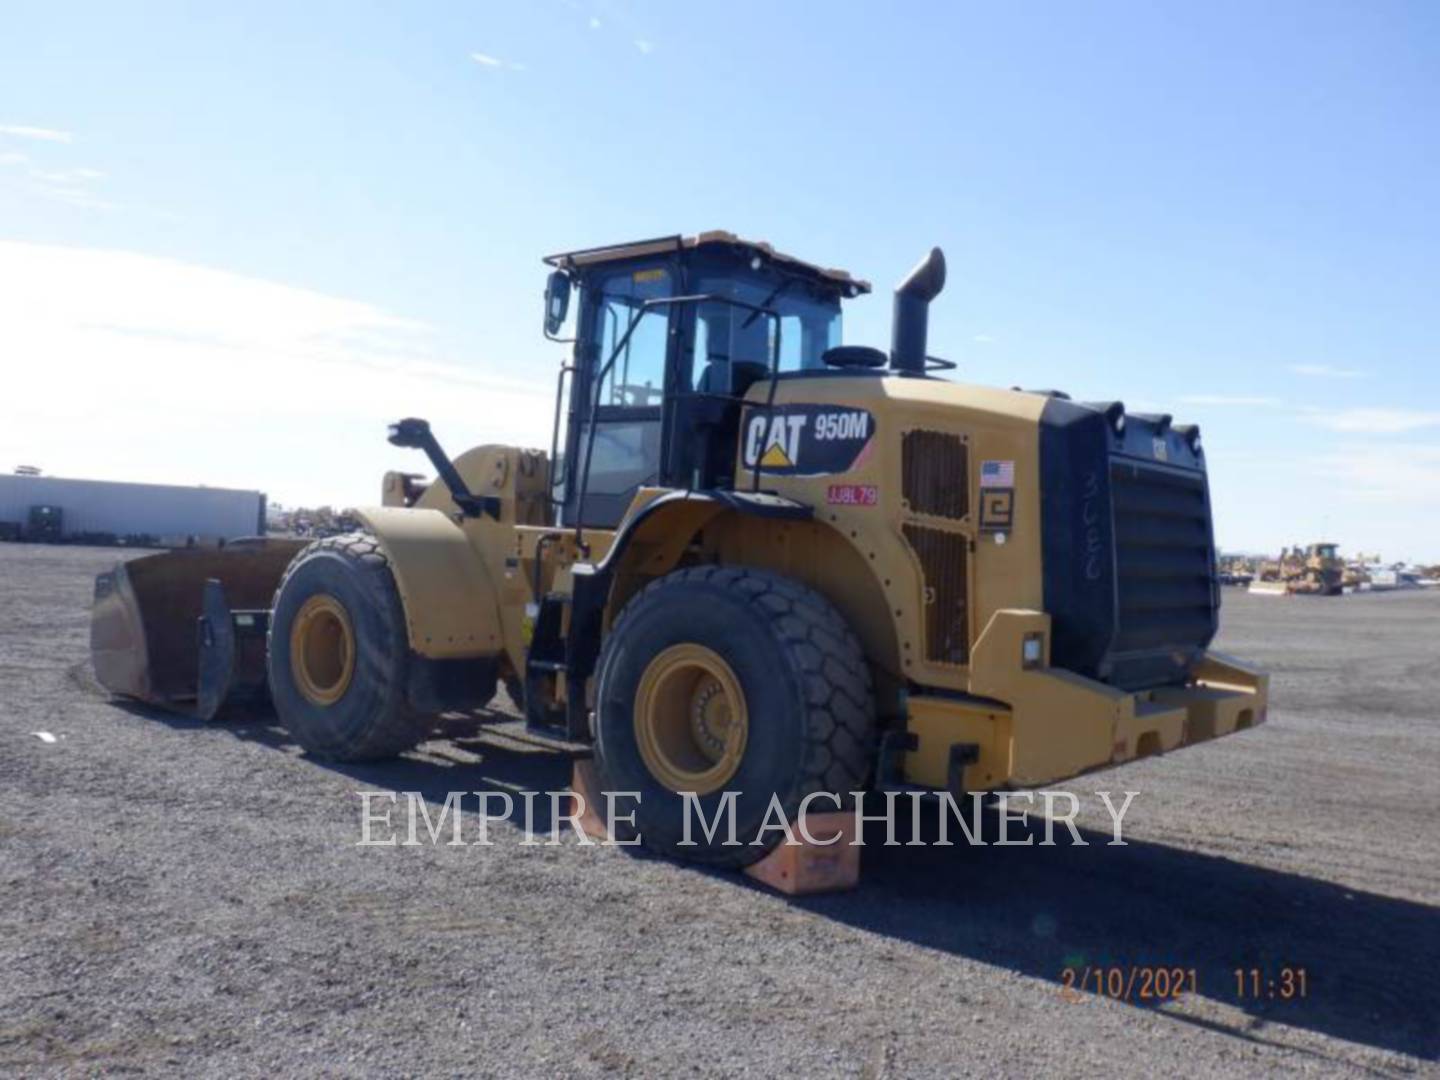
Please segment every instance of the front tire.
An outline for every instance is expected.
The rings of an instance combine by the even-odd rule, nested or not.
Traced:
[[[311,754],[337,761],[361,761],[392,757],[416,745],[428,732],[427,718],[410,707],[406,696],[409,650],[404,614],[388,560],[373,535],[357,533],[320,540],[308,546],[292,561],[276,592],[267,641],[270,690],[281,722],[298,744]]]
[[[667,855],[714,866],[739,867],[758,860],[784,836],[777,828],[755,842],[774,797],[792,824],[805,797],[817,791],[843,796],[862,787],[871,769],[875,710],[869,668],[857,639],[833,606],[821,595],[789,578],[758,570],[709,566],[679,570],[652,583],[627,605],[607,636],[597,667],[595,763],[603,791],[639,793],[639,801],[616,800],[617,815],[635,808],[635,830],[646,845]],[[728,818],[708,841],[698,815],[712,823],[733,791],[736,846],[728,845]],[[818,800],[816,809],[835,809],[833,800]],[[690,818],[690,843],[685,843],[687,814]],[[696,796],[688,808],[682,792]]]

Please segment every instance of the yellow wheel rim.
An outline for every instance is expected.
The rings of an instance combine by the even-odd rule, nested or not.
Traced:
[[[748,738],[748,714],[744,695],[732,669],[720,655],[699,644],[685,643],[669,647],[658,654],[644,670],[636,694],[634,714],[635,735],[642,759],[653,777],[671,791],[707,794],[724,787],[735,776]]]
[[[297,688],[308,701],[319,706],[331,706],[344,695],[352,679],[355,660],[355,640],[352,625],[346,610],[340,602],[328,594],[315,594],[303,603],[292,625],[290,636],[291,667]]]

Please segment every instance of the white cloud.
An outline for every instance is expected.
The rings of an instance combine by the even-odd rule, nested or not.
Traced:
[[[7,392],[0,399],[0,469],[31,461],[53,474],[261,488],[281,502],[377,502],[381,475],[389,468],[425,469],[424,462],[385,444],[385,425],[403,415],[427,415],[452,451],[482,441],[548,446],[553,396],[550,387],[496,376],[436,355],[431,328],[366,303],[182,262],[127,252],[0,241],[0,355],[7,357]]]
[[[992,343],[996,340],[994,337],[988,334],[981,333],[973,336],[972,341],[978,343],[987,344]]]
[[[23,125],[0,125],[0,135],[39,141],[69,143],[73,141],[73,134],[66,131]]]
[[[1264,396],[1211,394],[1197,394],[1195,395],[1182,395],[1179,400],[1183,404],[1197,406],[1236,407],[1272,407],[1282,404],[1278,399]]]
[[[16,151],[0,152],[0,166],[16,167],[21,173],[6,185],[31,195],[62,202],[86,209],[111,209],[114,204],[96,195],[90,188],[93,183],[105,178],[106,172],[90,167],[42,167],[28,154]],[[32,137],[69,142],[69,133],[10,126],[1,128],[4,133],[30,132]]]
[[[1359,369],[1341,368],[1325,364],[1291,364],[1287,367],[1291,373],[1307,377],[1339,379],[1351,379],[1364,377],[1367,373]]]
[[[84,188],[38,184],[31,189],[43,197],[82,209],[95,210],[114,210],[117,204],[107,199],[97,196]]]
[[[635,47],[643,54],[648,55],[654,51],[655,47],[654,43],[646,39],[636,39],[634,42]]]
[[[484,67],[496,69],[507,69],[515,71],[528,71],[527,65],[523,63],[507,61],[491,55],[479,52],[472,52],[469,57],[478,64]]]
[[[1427,411],[1392,408],[1374,408],[1357,407],[1329,411],[1315,410],[1307,417],[1311,422],[1334,431],[1347,433],[1398,434],[1440,425],[1440,411]]]
[[[601,28],[602,24],[601,19],[596,16],[590,16],[588,23],[590,30],[597,30]]]
[[[90,168],[74,168],[54,170],[31,170],[30,177],[48,183],[60,185],[69,185],[88,182],[104,178],[106,174],[102,171]]]
[[[1383,500],[1389,504],[1422,508],[1434,513],[1440,506],[1440,444],[1408,444],[1377,446],[1373,444],[1347,444],[1335,453],[1323,456],[1315,464],[1315,473],[1347,495],[1360,498]],[[1428,537],[1424,542],[1433,543]]]
[[[24,155],[2,155],[0,163],[21,166],[24,172],[15,182],[15,187],[23,193],[89,210],[107,210],[115,208],[115,204],[97,194],[92,185],[106,176],[103,171],[90,168],[44,169],[34,167]]]

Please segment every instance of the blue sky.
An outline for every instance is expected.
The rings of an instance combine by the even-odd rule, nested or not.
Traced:
[[[1440,213],[1440,6],[1391,3],[912,5],[688,5],[542,0],[524,4],[78,4],[8,2],[0,47],[0,351],[11,390],[0,403],[0,467],[29,462],[54,473],[262,487],[282,502],[374,502],[381,470],[421,464],[384,444],[383,423],[402,414],[429,415],[452,448],[489,440],[546,444],[557,351],[538,336],[544,252],[673,232],[726,228],[873,279],[878,293],[849,309],[846,339],[881,344],[888,340],[889,288],[932,243],[946,248],[950,284],[932,314],[931,350],[960,361],[964,380],[1055,388],[1199,421],[1206,435],[1221,544],[1251,550],[1325,538],[1391,558],[1440,560]]]

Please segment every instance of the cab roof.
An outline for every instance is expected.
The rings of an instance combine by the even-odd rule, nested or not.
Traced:
[[[764,261],[782,265],[788,270],[839,286],[847,295],[854,296],[871,292],[871,283],[855,277],[843,269],[821,267],[777,251],[768,242],[747,240],[727,231],[713,230],[688,237],[674,235],[616,245],[573,251],[546,256],[543,261],[547,264],[559,268],[578,268],[691,249],[727,247],[740,252],[758,254]]]

